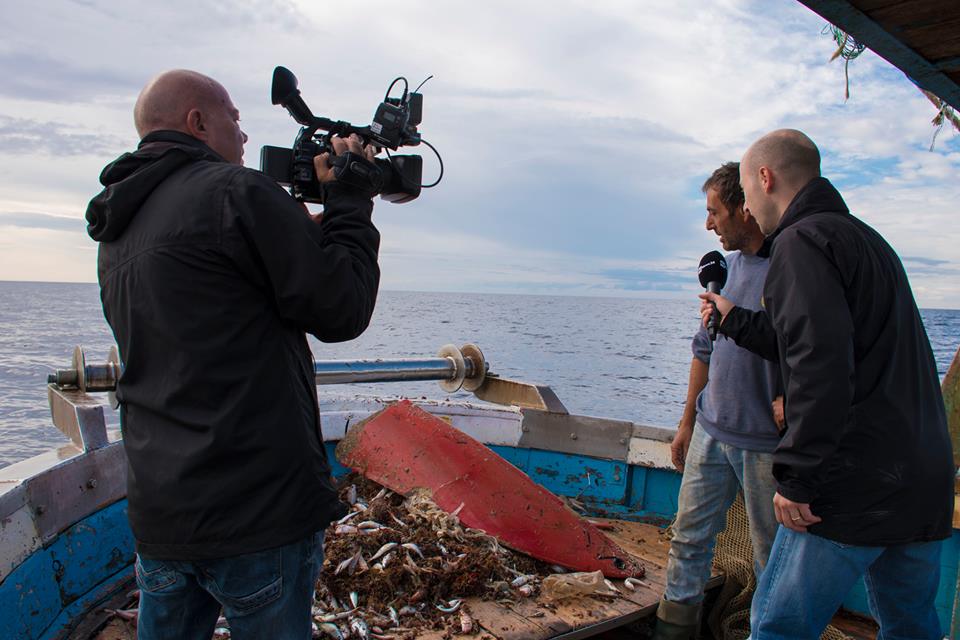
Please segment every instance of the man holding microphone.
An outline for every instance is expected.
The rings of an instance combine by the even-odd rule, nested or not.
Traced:
[[[774,505],[780,525],[768,565],[752,602],[752,639],[817,638],[857,579],[863,574],[882,638],[941,638],[934,602],[939,582],[940,541],[951,534],[954,470],[944,407],[931,348],[899,257],[878,233],[853,216],[832,184],[820,176],[820,153],[809,137],[796,130],[777,130],[759,139],[745,152],[740,171],[746,207],[772,242],[771,264],[763,291],[763,312],[745,309],[714,293],[702,294],[701,312],[705,321],[715,310],[723,318],[718,331],[765,358],[779,362],[785,389],[786,432],[774,454],[773,472],[778,482]]]
[[[671,446],[672,462],[683,474],[668,561],[666,591],[658,608],[655,640],[675,640],[695,638],[698,634],[704,586],[709,578],[716,537],[726,524],[726,515],[739,490],[743,490],[757,574],[765,565],[777,528],[771,502],[775,489],[771,471],[772,453],[780,438],[771,405],[778,389],[777,367],[722,337],[714,343],[704,327],[694,336],[686,405]],[[706,228],[717,235],[727,256],[711,251],[718,270],[722,261],[727,294],[745,307],[759,310],[762,288],[769,264],[764,248],[764,237],[753,217],[744,211],[738,163],[728,162],[713,172],[701,188],[706,196]]]

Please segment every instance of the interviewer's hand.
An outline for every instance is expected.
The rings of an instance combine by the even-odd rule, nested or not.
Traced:
[[[782,395],[775,397],[772,403],[772,413],[775,424],[779,432],[783,432],[785,427],[784,404],[784,399]]]
[[[821,521],[822,519],[812,514],[808,503],[796,503],[782,496],[777,492],[773,498],[776,520],[785,527],[798,532],[806,532],[808,527]]]
[[[332,136],[331,141],[335,155],[340,155],[347,151],[363,156],[368,160],[372,162],[376,151],[372,145],[368,145],[364,146],[360,137],[356,134],[352,134],[346,138],[342,138],[339,136]],[[320,182],[329,182],[337,180],[330,162],[330,153],[323,153],[314,157],[314,166],[317,177]]]
[[[735,306],[732,302],[718,294],[707,292],[699,294],[701,301],[700,312],[703,326],[706,326],[713,309],[711,302],[715,304],[717,309],[721,316],[721,323],[731,309]]]

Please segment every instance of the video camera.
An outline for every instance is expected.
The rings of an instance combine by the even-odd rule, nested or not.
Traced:
[[[408,202],[418,197],[422,188],[429,188],[438,184],[443,174],[442,160],[434,147],[421,138],[417,130],[422,118],[423,96],[418,91],[423,84],[411,93],[405,78],[397,78],[391,84],[370,125],[359,127],[344,121],[335,121],[314,115],[301,97],[296,76],[286,68],[278,65],[273,74],[271,98],[273,104],[283,106],[297,122],[303,125],[291,148],[263,146],[261,150],[261,171],[290,189],[293,196],[303,202],[323,203],[323,187],[316,177],[313,161],[315,156],[325,152],[331,152],[331,162],[338,180],[364,187],[372,187],[387,201],[397,203]],[[422,157],[418,155],[388,155],[387,159],[375,158],[373,165],[352,153],[335,156],[329,140],[334,134],[344,137],[356,133],[365,143],[392,150],[405,146],[416,146],[422,143],[430,147],[440,160],[440,177],[432,184],[422,185]],[[401,97],[391,97],[390,92],[399,81],[404,83],[404,91]]]

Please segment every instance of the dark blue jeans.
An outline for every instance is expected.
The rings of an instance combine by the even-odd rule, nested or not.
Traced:
[[[221,610],[228,620],[233,640],[249,640],[265,638],[280,640],[309,640],[312,636],[311,608],[314,589],[323,559],[323,530],[304,539],[282,547],[216,560],[192,561],[155,560],[136,556],[136,577],[141,593],[137,640],[210,640]]]
[[[808,533],[799,533],[780,526],[769,559],[753,598],[751,617],[751,639],[756,640],[803,640],[818,638],[858,578],[864,575],[870,609],[880,626],[878,640],[938,640],[942,637],[935,602],[940,573],[939,563],[941,546],[940,541],[897,545],[885,547],[867,547],[842,544]]]

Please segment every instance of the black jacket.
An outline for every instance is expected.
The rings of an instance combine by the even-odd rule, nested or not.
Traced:
[[[98,269],[104,313],[115,335],[124,367],[118,388],[124,444],[128,459],[129,517],[139,552],[147,557],[189,560],[230,556],[288,544],[326,526],[340,512],[321,435],[312,360],[305,331],[326,342],[354,339],[365,329],[373,312],[379,281],[377,258],[379,235],[371,221],[371,198],[338,184],[329,185],[323,222],[318,225],[290,195],[260,172],[227,163],[207,146],[185,134],[163,131],[146,136],[135,153],[123,155],[104,169],[100,179],[106,188],[90,202],[87,213],[89,235],[100,244]]]
[[[771,263],[764,289],[765,313],[735,308],[724,320],[719,330],[745,347],[769,359],[779,360],[785,388],[787,430],[774,454],[774,470],[780,494],[793,501],[811,504],[811,511],[824,521],[809,528],[810,532],[845,544],[886,545],[946,538],[951,532],[954,469],[943,401],[932,351],[901,262],[893,250],[877,232],[850,214],[838,191],[824,178],[816,178],[803,188],[789,205],[773,238]]]

